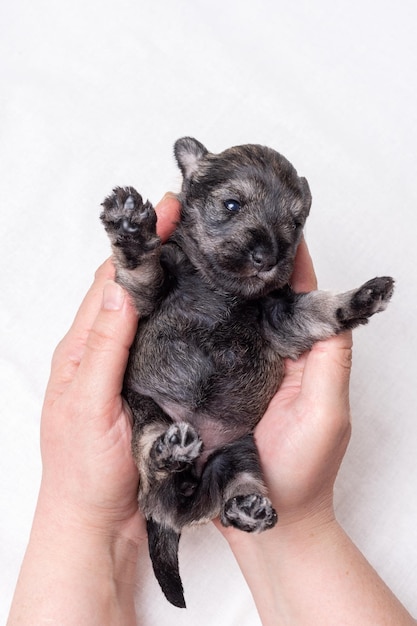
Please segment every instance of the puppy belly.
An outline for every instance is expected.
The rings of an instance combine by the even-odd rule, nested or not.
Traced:
[[[252,423],[245,423],[244,419],[240,423],[235,420],[227,420],[227,406],[225,413],[221,416],[224,419],[208,416],[205,411],[193,411],[173,402],[160,402],[159,405],[168,416],[175,422],[188,422],[195,428],[203,442],[203,450],[199,460],[204,463],[210,454],[220,447],[232,442],[248,433],[252,431]]]

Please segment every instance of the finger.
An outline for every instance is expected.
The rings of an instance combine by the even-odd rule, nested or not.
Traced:
[[[332,411],[340,413],[349,406],[349,386],[352,358],[352,332],[346,332],[315,344],[306,359],[301,388],[301,395],[306,397],[310,403],[324,407],[327,413]]]
[[[163,242],[166,241],[175,229],[180,217],[180,203],[174,193],[168,192],[156,206],[155,210],[157,214],[157,231]]]
[[[295,259],[293,271],[291,278],[291,285],[295,292],[299,293],[311,291],[317,289],[317,280],[312,261],[304,236],[299,245]]]
[[[124,289],[113,281],[107,281],[103,290],[102,305],[93,323],[87,338],[83,355],[74,380],[74,390],[76,397],[88,399],[89,404],[95,407],[95,412],[100,415],[111,417],[111,408],[114,404],[115,398],[119,396],[122,390],[124,375],[129,354],[129,350],[134,338],[137,327],[138,317],[136,311]]]
[[[112,280],[115,276],[115,269],[111,258],[109,258],[99,267],[95,273],[94,281],[83,300],[69,331],[66,336],[69,344],[74,337],[84,336],[85,339],[93,322],[96,317],[101,305],[102,295],[104,286],[107,280]]]
[[[52,361],[51,374],[48,386],[48,392],[54,397],[48,398],[52,401],[73,378],[81,360],[88,334],[101,306],[102,296],[104,285],[107,280],[114,278],[115,270],[111,259],[107,259],[96,271],[94,281],[83,300],[81,305],[69,330],[55,350]]]

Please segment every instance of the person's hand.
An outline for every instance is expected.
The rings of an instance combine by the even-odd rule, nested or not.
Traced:
[[[45,398],[41,424],[41,445],[43,468],[40,503],[48,508],[48,514],[84,529],[92,526],[96,532],[111,533],[122,532],[126,537],[135,541],[144,535],[143,523],[137,507],[138,474],[130,452],[131,432],[131,415],[121,395],[124,374],[130,347],[136,331],[138,316],[127,294],[114,280],[114,267],[109,259],[97,271],[94,282],[83,302],[71,328],[56,350],[53,358],[51,374]],[[173,230],[178,216],[179,202],[168,193],[156,208],[158,215],[158,232],[164,240]]]
[[[42,480],[30,538],[16,588],[8,623],[12,626],[49,622],[70,625],[136,624],[135,602],[136,568],[140,544],[146,533],[137,502],[138,475],[131,453],[131,415],[121,396],[124,375],[130,347],[137,327],[138,316],[127,294],[114,280],[114,268],[110,260],[102,265],[78,312],[72,327],[55,351],[41,421]],[[156,208],[158,216],[157,231],[164,241],[174,229],[180,206],[174,195],[168,193]]]
[[[349,379],[351,367],[352,337],[350,331],[316,344],[297,361],[287,361],[284,380],[254,432],[270,497],[278,513],[278,522],[274,528],[258,534],[246,533],[230,527],[224,528],[217,519],[216,525],[228,541],[254,599],[262,622],[266,626],[278,624],[392,624],[409,626],[417,624],[380,578],[343,530],[334,515],[333,504],[334,483],[350,437]],[[316,279],[306,244],[303,240],[298,251],[291,283],[298,293],[316,289]]]
[[[349,383],[352,342],[351,333],[347,332],[336,337],[315,344],[311,351],[295,361],[287,360],[284,380],[255,431],[255,436],[270,497],[278,513],[278,527],[303,520],[316,523],[333,518],[333,485],[350,437]],[[300,244],[291,281],[293,289],[298,292],[310,291],[317,288],[316,279],[310,256],[304,239]],[[242,534],[228,528],[222,530],[228,539],[243,540]]]
[[[310,516],[333,517],[333,485],[350,438],[349,382],[352,352],[352,335],[350,331],[330,339],[316,343],[311,350],[296,361],[287,360],[284,381],[269,406],[255,433],[267,484],[282,525]],[[313,266],[304,240],[300,246],[292,279],[292,286],[296,292],[309,291],[317,288]]]

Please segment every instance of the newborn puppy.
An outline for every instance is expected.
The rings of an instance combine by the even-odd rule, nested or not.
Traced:
[[[138,503],[147,520],[150,554],[156,576],[168,600],[180,608],[185,606],[178,566],[178,543],[183,526],[220,516],[221,522],[251,533],[272,528],[278,520],[263,480],[253,430],[282,381],[284,357],[295,359],[315,343],[368,321],[369,317],[385,308],[393,292],[393,281],[390,277],[374,278],[358,289],[337,295],[321,291],[295,294],[289,286],[294,260],[311,203],[309,185],[286,159],[271,148],[245,144],[214,155],[193,138],[182,138],[175,143],[175,156],[183,176],[180,223],[169,241],[162,245],[156,233],[155,209],[132,188],[117,188],[103,203],[102,221],[111,241],[118,282],[130,292],[141,318],[126,373],[124,393],[134,418],[132,450],[140,475]]]

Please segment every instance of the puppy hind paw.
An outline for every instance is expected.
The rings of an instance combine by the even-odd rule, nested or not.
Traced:
[[[173,472],[183,471],[199,456],[202,450],[203,444],[194,428],[189,424],[185,422],[181,422],[176,424],[172,424],[154,443],[151,453],[154,462],[158,469],[164,469]]]
[[[228,526],[230,525],[246,532],[261,532],[275,526],[278,516],[269,499],[259,494],[250,494],[248,495],[238,495],[226,501],[221,517],[223,525]]]

